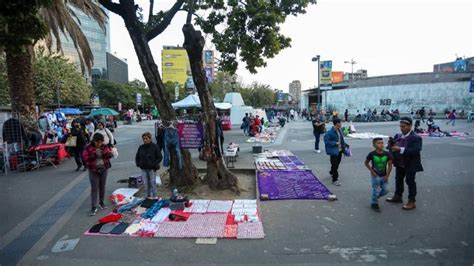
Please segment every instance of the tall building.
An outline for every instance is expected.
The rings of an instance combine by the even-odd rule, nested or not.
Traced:
[[[84,33],[88,41],[93,54],[94,58],[91,74],[87,74],[86,78],[94,85],[96,85],[99,79],[105,79],[107,76],[107,57],[106,53],[110,51],[110,26],[108,17],[106,19],[106,29],[105,31],[100,28],[97,22],[80,11],[72,7],[70,7],[75,13],[80,22],[80,27]],[[61,39],[64,55],[66,57],[74,63],[78,65],[81,63],[75,46],[69,36],[61,35]],[[109,16],[108,10],[105,10],[107,16]]]
[[[114,54],[107,53],[106,56],[107,67],[106,78],[108,80],[124,84],[126,84],[129,82],[128,77],[128,65],[126,59],[121,59],[113,55]]]
[[[292,81],[289,85],[289,94],[291,95],[294,102],[299,102],[301,95],[301,82],[298,80],[294,80],[296,81]]]
[[[356,80],[367,79],[368,77],[367,70],[363,69],[359,69],[354,73],[344,73],[344,81],[349,81]]]
[[[194,92],[194,84],[190,67],[189,61],[186,50],[182,47],[168,46],[163,46],[162,55],[162,79],[164,83],[169,82],[177,83],[181,86],[185,87],[187,92],[190,93]],[[215,66],[214,51],[210,50],[205,50],[203,53],[204,69],[206,73],[206,76],[209,82],[212,82],[216,73],[215,70]]]

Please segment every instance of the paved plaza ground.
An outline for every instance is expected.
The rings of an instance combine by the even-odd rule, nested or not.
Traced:
[[[2,220],[0,227],[0,265],[22,264],[63,265],[220,264],[351,264],[356,262],[401,265],[430,265],[441,264],[472,265],[474,261],[474,139],[444,138],[423,138],[422,162],[426,170],[417,175],[418,190],[417,209],[412,211],[402,211],[401,206],[380,201],[382,213],[375,213],[370,208],[370,189],[369,174],[363,164],[366,155],[371,149],[371,140],[348,140],[352,147],[353,157],[343,159],[340,169],[341,187],[331,185],[329,174],[329,159],[322,148],[322,154],[313,153],[314,139],[310,122],[300,121],[287,124],[274,144],[264,146],[264,148],[289,149],[311,167],[318,177],[339,199],[333,202],[310,200],[265,201],[260,203],[266,237],[262,240],[218,240],[216,245],[196,245],[194,239],[178,239],[83,236],[85,232],[99,217],[89,217],[89,182],[86,172],[74,172],[75,166],[74,160],[66,160],[57,169],[46,167],[34,172],[0,175],[0,216]],[[132,126],[120,126],[116,133],[120,155],[113,163],[107,186],[107,194],[124,185],[115,182],[137,172],[134,162],[134,156],[144,131],[153,131],[153,123],[146,121]],[[244,143],[245,138],[239,129],[224,133],[227,141],[241,143],[241,152],[236,168],[253,168],[252,144]],[[355,123],[358,132],[373,132],[391,136],[399,131],[397,122]],[[59,239],[80,239],[74,250],[56,253],[50,251]],[[445,129],[474,133],[474,124],[459,120],[455,127],[443,125]],[[200,167],[204,165],[197,160],[197,153],[193,151],[193,158]],[[392,193],[394,186],[394,172],[389,185]]]

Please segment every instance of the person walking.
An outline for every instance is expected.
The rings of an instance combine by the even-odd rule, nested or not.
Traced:
[[[380,212],[379,204],[378,203],[378,199],[389,193],[386,187],[390,175],[392,170],[392,164],[393,160],[390,153],[384,150],[384,143],[382,138],[374,138],[372,143],[374,150],[368,154],[364,163],[366,167],[370,172],[372,189],[371,206],[372,209],[377,212]]]
[[[105,123],[103,121],[99,121],[97,124],[97,128],[94,134],[95,136],[95,133],[98,133],[104,136],[104,145],[112,146],[115,145],[115,141],[114,137],[112,133],[109,129],[105,127]]]
[[[348,122],[349,113],[348,109],[345,109],[344,116],[345,122]]]
[[[70,134],[71,136],[76,138],[76,146],[71,148],[73,152],[75,160],[77,167],[75,171],[79,171],[82,166],[84,166],[84,171],[86,171],[86,167],[84,162],[82,158],[82,154],[85,146],[89,140],[90,139],[84,128],[81,127],[81,124],[77,121],[76,121],[72,123],[72,126]]]
[[[325,144],[326,154],[330,156],[330,160],[331,166],[330,174],[332,177],[332,183],[337,186],[340,186],[341,184],[339,180],[339,176],[338,169],[342,158],[342,154],[346,146],[342,131],[341,132],[342,123],[340,119],[337,118],[333,120],[333,126],[330,130],[325,133],[324,140]]]
[[[315,137],[315,146],[314,151],[319,154],[320,153],[321,153],[319,146],[320,142],[320,138],[321,134],[323,134],[325,130],[325,123],[324,118],[321,113],[320,111],[318,114],[314,116],[314,120],[312,121],[313,129],[313,133]]]
[[[110,160],[113,156],[111,148],[104,143],[104,136],[99,133],[95,133],[91,142],[84,150],[83,155],[83,160],[89,172],[89,177],[91,188],[91,209],[89,215],[92,216],[96,215],[98,208],[105,209],[106,207],[104,200],[105,196],[105,188],[108,171],[111,167]]]
[[[89,137],[89,139],[91,139],[95,131],[95,127],[94,124],[91,119],[87,118],[85,123],[85,125],[86,123],[85,128]]]
[[[423,171],[423,168],[421,162],[422,138],[412,131],[412,119],[408,117],[403,117],[400,121],[400,129],[402,134],[398,134],[393,138],[389,140],[389,144],[390,150],[394,159],[394,164],[396,168],[396,186],[394,196],[385,200],[392,203],[403,203],[404,180],[408,187],[408,203],[402,207],[405,210],[411,210],[416,208],[416,204],[417,186],[415,181],[416,173]]]
[[[143,143],[138,149],[135,158],[136,166],[140,168],[141,170],[145,186],[146,195],[148,198],[155,199],[157,198],[156,179],[156,172],[160,167],[160,163],[162,160],[162,155],[158,146],[152,142],[152,136],[150,132],[146,132],[142,134]]]
[[[456,111],[455,109],[453,110],[448,114],[448,118],[449,120],[446,124],[447,126],[450,122],[452,125],[453,126],[455,126],[455,122],[457,115],[456,116]]]
[[[424,121],[426,113],[425,107],[422,107],[419,112],[420,117],[422,121],[422,123],[425,123],[425,119]]]

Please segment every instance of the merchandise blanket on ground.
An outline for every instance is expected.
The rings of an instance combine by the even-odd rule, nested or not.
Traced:
[[[85,232],[85,235],[94,236],[119,236],[142,237],[187,238],[219,238],[242,239],[264,239],[263,225],[260,216],[257,200],[248,199],[244,200],[240,199],[238,200],[225,201],[219,200],[190,200],[190,206],[181,210],[170,210],[173,203],[168,200],[156,200],[150,204],[150,202],[144,202],[139,206],[126,210],[118,221],[103,223],[98,222]],[[109,214],[105,217],[109,217],[113,214]],[[122,210],[119,208],[113,211]]]
[[[255,160],[256,170],[256,177],[258,185],[258,190],[261,200],[305,199],[322,199],[327,200],[332,193],[329,190],[325,185],[321,183],[312,171],[296,156],[289,151],[285,150],[267,151],[258,155]]]

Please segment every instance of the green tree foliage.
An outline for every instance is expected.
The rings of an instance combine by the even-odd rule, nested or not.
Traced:
[[[136,108],[136,94],[139,93],[142,95],[142,105],[147,106],[153,105],[153,101],[147,88],[145,83],[139,80],[134,80],[127,84],[123,84],[111,81],[105,80],[100,80],[95,88],[95,92],[99,95],[100,101],[102,106],[117,106],[118,103],[121,102],[124,109],[132,108]]]
[[[256,108],[260,108],[271,105],[275,104],[275,93],[273,89],[271,89],[270,85],[254,82],[248,87],[241,88],[240,91],[246,105],[255,107]]]
[[[196,23],[200,26],[205,33],[212,35],[217,50],[221,52],[221,59],[219,63],[221,70],[233,73],[237,70],[239,56],[241,61],[246,62],[246,68],[252,73],[257,73],[256,68],[266,66],[265,58],[272,58],[276,55],[283,49],[290,47],[291,39],[281,34],[279,25],[285,22],[287,16],[296,16],[300,14],[304,14],[306,9],[309,4],[316,4],[316,0],[257,0],[253,1],[223,0],[205,0],[200,2],[198,9],[207,11],[208,16],[200,16],[196,19]]]
[[[33,61],[33,78],[36,103],[43,106],[50,105],[54,105],[58,103],[57,93],[59,88],[60,100],[61,105],[78,105],[90,102],[91,93],[91,89],[81,74],[76,68],[76,66],[63,57],[58,55],[53,55],[46,53],[40,48]],[[7,79],[5,57],[0,55],[0,105],[11,105],[11,100],[8,91],[9,89]]]
[[[173,82],[169,81],[164,84],[165,86],[165,91],[168,95],[168,98],[173,100],[174,102],[175,96],[175,85]],[[187,96],[186,93],[184,86],[180,85],[179,86],[179,90],[178,101],[181,100]]]
[[[34,69],[34,74],[33,78],[37,104],[44,106],[57,103],[57,93],[59,88],[60,101],[61,105],[77,105],[87,103],[89,103],[91,98],[91,88],[87,83],[85,79],[74,64],[70,63],[67,59],[61,56],[47,54],[40,49],[33,63]]]

